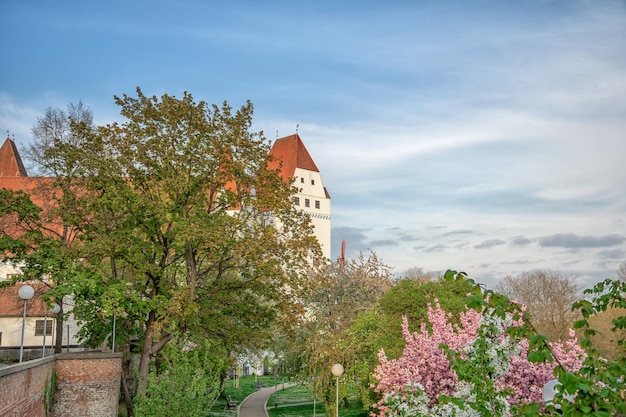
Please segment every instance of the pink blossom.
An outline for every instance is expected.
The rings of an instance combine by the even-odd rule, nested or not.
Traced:
[[[420,330],[412,333],[409,331],[407,318],[403,317],[402,328],[406,343],[402,356],[396,359],[388,359],[383,350],[379,352],[380,365],[375,369],[374,375],[378,382],[375,390],[385,395],[392,393],[403,395],[409,385],[419,384],[430,401],[431,406],[436,404],[438,395],[452,395],[458,388],[458,378],[440,345],[444,344],[454,351],[461,352],[476,338],[481,323],[482,313],[469,308],[460,314],[459,325],[453,325],[450,321],[451,315],[445,312],[435,299],[435,307],[428,305],[428,319],[431,331],[425,322],[420,326]],[[509,370],[495,381],[497,387],[502,390],[509,388],[513,391],[508,400],[510,404],[540,402],[543,385],[554,376],[556,362],[532,363],[527,360],[529,340],[520,340],[519,345],[519,353],[511,356]],[[551,347],[554,355],[567,370],[572,371],[579,370],[586,355],[578,344],[572,330],[570,338],[562,343],[553,343]],[[382,399],[377,405],[378,416],[383,417],[388,409]],[[522,320],[512,321],[512,325],[517,326],[522,324]],[[502,334],[500,338],[506,337]]]

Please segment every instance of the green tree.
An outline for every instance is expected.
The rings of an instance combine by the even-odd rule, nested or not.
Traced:
[[[115,98],[126,121],[100,127],[95,131],[83,129],[84,140],[71,156],[80,158],[79,189],[61,206],[68,222],[80,232],[80,262],[73,265],[78,271],[65,286],[76,296],[75,315],[83,320],[82,336],[88,345],[99,346],[112,332],[111,318],[116,317],[118,342],[140,355],[137,389],[139,395],[146,393],[151,360],[174,338],[196,342],[202,339],[217,343],[226,351],[247,340],[276,320],[303,311],[298,306],[303,293],[310,287],[307,278],[309,261],[318,259],[320,253],[308,216],[293,209],[290,198],[294,191],[275,172],[268,169],[269,145],[260,133],[251,133],[253,107],[249,102],[235,112],[226,102],[220,107],[196,101],[187,93],[180,99],[168,95],[147,97],[137,88],[137,97],[124,96]]]
[[[31,182],[36,184],[28,197],[22,192],[4,192],[1,203],[3,206],[0,221],[5,222],[3,243],[0,249],[7,255],[2,260],[20,264],[25,279],[38,280],[53,289],[44,296],[50,303],[54,299],[61,309],[56,321],[55,353],[60,353],[63,337],[64,297],[69,295],[60,288],[56,288],[72,273],[72,245],[78,231],[71,227],[63,209],[75,194],[76,179],[80,174],[79,152],[84,136],[83,132],[94,129],[92,111],[81,102],[77,104],[69,103],[65,111],[57,108],[48,108],[42,117],[38,118],[32,129],[33,141],[25,150],[25,154],[39,174],[46,175]],[[39,205],[33,205],[33,200]]]
[[[42,297],[50,307],[55,303],[62,308],[64,297],[69,295],[67,287],[59,287],[73,272],[76,255],[70,241],[62,240],[49,219],[50,209],[43,209],[32,201],[30,195],[21,190],[15,190],[0,189],[0,250],[3,254],[1,261],[20,266],[21,274],[10,281],[4,282],[3,285],[12,285],[17,281],[38,281],[43,284],[38,295]],[[55,347],[56,354],[61,351],[63,328],[59,323],[63,323],[64,314],[62,310],[56,315],[57,321]]]
[[[367,258],[361,253],[357,259],[329,264],[312,278],[317,284],[317,292],[307,300],[308,315],[309,319],[305,324],[300,335],[299,349],[302,353],[302,345],[307,347],[302,356],[307,376],[312,377],[315,395],[323,399],[327,412],[331,413],[335,406],[334,386],[335,380],[331,373],[331,368],[334,363],[341,363],[346,371],[341,384],[342,398],[347,399],[357,383],[353,368],[354,359],[359,353],[350,351],[349,329],[358,314],[374,307],[379,299],[391,286],[391,275],[390,268],[378,259],[375,253],[371,253]]]
[[[221,372],[222,364],[213,356],[211,345],[200,345],[190,351],[171,344],[167,350],[167,355],[155,365],[155,371],[150,374],[147,387],[147,395],[137,397],[134,408],[134,416],[139,417],[205,417],[209,408],[213,405],[219,394],[219,376]]]
[[[465,309],[465,300],[472,287],[468,282],[460,280],[446,280],[442,277],[435,280],[425,280],[422,274],[395,280],[389,289],[381,295],[377,303],[367,311],[362,311],[350,325],[344,351],[350,353],[351,372],[354,380],[360,383],[353,385],[366,408],[378,401],[378,394],[371,388],[375,381],[372,375],[376,366],[379,365],[378,352],[383,348],[390,358],[396,358],[402,355],[405,342],[401,329],[402,317],[406,316],[413,331],[419,329],[422,323],[428,323],[427,305],[437,300],[442,307],[453,315],[452,321],[458,318],[459,313]]]
[[[401,332],[402,317],[406,315],[411,331],[418,330],[422,323],[428,323],[427,310],[428,304],[437,300],[443,309],[452,314],[456,319],[465,306],[465,299],[471,287],[467,282],[448,280],[441,278],[429,281],[411,278],[404,278],[394,282],[390,290],[382,296],[379,302],[381,313],[385,319],[379,320],[380,328],[378,337],[379,343],[379,348],[384,348],[389,357],[397,357],[401,355],[404,344],[404,339]]]

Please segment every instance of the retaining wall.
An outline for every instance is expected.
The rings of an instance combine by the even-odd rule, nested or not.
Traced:
[[[55,366],[55,361],[54,357],[49,357],[25,362],[0,369],[0,416],[5,417],[35,417],[46,416],[43,401],[46,389],[51,392],[53,375]]]
[[[64,353],[45,358],[25,362],[0,369],[0,417],[58,417],[73,416],[96,417],[117,417],[122,367],[122,353]]]

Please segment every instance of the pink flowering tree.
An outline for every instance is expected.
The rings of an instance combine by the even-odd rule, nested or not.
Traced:
[[[451,324],[451,315],[443,311],[437,302],[428,309],[429,325],[423,323],[419,331],[410,333],[407,321],[403,320],[403,332],[406,343],[402,356],[396,359],[388,359],[382,350],[379,355],[380,364],[374,372],[378,383],[375,390],[382,394],[382,399],[375,405],[378,417],[413,416],[506,416],[528,404],[535,404],[528,410],[539,411],[542,387],[553,377],[556,366],[571,372],[579,370],[586,355],[571,332],[569,340],[563,343],[548,344],[541,336],[534,335],[529,326],[524,324],[523,308],[496,294],[483,292],[478,289],[468,300],[468,309],[460,315],[459,325]],[[453,278],[464,279],[464,275],[449,271]]]

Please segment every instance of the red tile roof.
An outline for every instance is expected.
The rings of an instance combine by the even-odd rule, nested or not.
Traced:
[[[63,225],[60,219],[56,216],[49,216],[50,212],[54,207],[55,203],[55,194],[59,192],[53,186],[54,177],[4,177],[0,176],[0,189],[6,189],[15,191],[22,190],[30,196],[31,201],[42,209],[41,217],[47,219],[45,226],[48,230],[54,234],[60,235],[63,230]],[[0,221],[0,235],[4,232],[15,237],[20,234],[13,218],[10,216]]]
[[[27,174],[14,142],[8,137],[0,149],[0,177],[26,177]]]
[[[16,191],[21,190],[30,195],[31,200],[43,210],[43,215],[47,215],[50,209],[52,209],[55,201],[55,193],[58,193],[53,186],[54,178],[50,177],[29,177],[25,169],[15,143],[8,137],[0,149],[0,189],[6,189]],[[0,222],[0,235],[2,231],[14,236],[19,233],[12,218],[6,218],[4,223]],[[60,234],[62,231],[62,224],[59,219],[47,221],[46,227],[55,233]]]
[[[270,153],[277,159],[269,165],[269,169],[278,169],[282,160],[282,165],[281,174],[284,180],[288,180],[294,177],[295,169],[298,168],[316,172],[320,172],[298,134],[296,134],[281,138],[276,140],[272,147]]]
[[[21,317],[23,314],[24,302],[18,297],[18,292],[23,283],[19,283],[10,287],[0,288],[0,317]],[[26,315],[30,317],[42,317],[46,314],[47,308],[41,297],[48,289],[47,285],[40,283],[27,283],[35,289],[35,294],[31,299],[27,301],[27,308]]]

